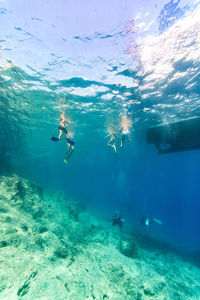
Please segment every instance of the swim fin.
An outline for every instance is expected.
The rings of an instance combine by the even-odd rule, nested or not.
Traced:
[[[162,225],[162,221],[161,221],[157,219],[153,218],[152,221],[158,224]]]
[[[69,145],[74,145],[76,143],[74,141],[68,138],[65,139],[67,139],[67,143],[71,144]]]
[[[59,139],[56,137],[52,137],[51,140],[55,142],[57,142]]]

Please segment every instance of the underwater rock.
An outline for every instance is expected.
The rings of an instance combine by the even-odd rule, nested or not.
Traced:
[[[72,218],[76,221],[79,221],[79,212],[76,207],[70,206],[68,208],[69,213],[71,217]]]
[[[47,227],[39,224],[37,224],[33,226],[32,231],[35,233],[39,234],[40,233],[41,234],[48,231]]]
[[[8,246],[8,242],[6,241],[0,241],[0,248]]]
[[[132,236],[127,233],[119,231],[112,227],[110,223],[102,219],[98,220],[76,204],[69,202],[62,194],[43,191],[26,179],[14,175],[9,177],[4,176],[0,177],[0,262],[1,266],[0,279],[0,299],[76,299],[80,300],[93,299],[131,300],[160,299],[199,299],[200,284],[199,283],[200,273],[199,269],[189,263],[184,262],[172,253],[169,255],[165,253],[161,249],[157,252],[151,249],[140,246],[139,252],[141,259],[129,259],[138,257],[138,247],[136,241],[136,235]],[[20,198],[19,194],[25,198]]]
[[[154,296],[155,295],[155,291],[154,291],[152,286],[150,286],[145,288],[144,289],[144,294],[148,296]]]
[[[21,236],[17,234],[13,234],[13,236],[12,234],[8,241],[9,245],[17,248],[22,242]]]
[[[43,188],[36,185],[32,182],[31,181],[30,186],[34,192],[35,193],[39,195],[41,199],[42,197],[43,199]]]
[[[166,282],[164,281],[160,281],[156,280],[152,282],[149,279],[149,282],[147,282],[142,286],[144,294],[147,296],[152,297],[157,295],[160,294],[165,287],[166,286]]]
[[[5,215],[1,215],[0,213],[0,221],[4,223],[4,224],[7,223],[12,223],[12,219],[13,220],[10,216]]]
[[[27,225],[26,224],[22,224],[21,227],[22,230],[26,232],[29,230]]]
[[[57,248],[54,252],[55,255],[60,258],[66,258],[68,255],[68,251],[66,247],[65,246],[61,246]]]
[[[43,233],[48,231],[47,227],[43,226],[39,226],[39,233]]]
[[[0,213],[7,213],[8,211],[7,207],[5,207],[2,203],[0,206]]]
[[[136,300],[140,300],[144,299],[142,295],[142,293],[138,292],[137,295]]]
[[[67,283],[64,284],[64,285],[67,291],[70,292],[70,291],[69,287]]]
[[[137,258],[138,256],[138,246],[135,241],[131,238],[121,238],[119,245],[119,249],[122,254],[129,257],[133,258]]]
[[[86,209],[86,208],[83,202],[79,201],[78,202],[72,203],[73,202],[69,203],[66,202],[66,211],[68,211],[68,213],[71,219],[74,219],[75,222],[79,222],[79,218],[80,214],[84,212]]]
[[[119,248],[120,243],[121,239],[121,236],[117,230],[116,232],[114,227],[111,232],[110,228],[106,230],[105,229],[97,228],[97,229],[95,232],[95,234],[93,238],[92,236],[92,241],[95,243],[100,243],[100,244],[109,246],[113,246],[120,251]]]
[[[31,274],[24,283],[21,288],[20,287],[17,293],[17,295],[21,297],[27,294],[30,288],[30,286],[32,279],[34,279],[36,277],[37,273],[36,271],[32,272]]]
[[[17,231],[17,229],[15,228],[11,228],[9,227],[6,231],[6,233],[7,235],[16,233]]]
[[[39,208],[32,208],[32,214],[34,219],[36,219],[41,218],[44,214],[44,210],[42,208],[38,207]],[[28,209],[29,211],[29,208]]]
[[[61,226],[58,224],[52,224],[51,223],[50,228],[52,232],[53,233],[60,239],[62,239],[65,231],[66,231],[66,228],[63,228],[63,226]]]
[[[108,263],[106,270],[107,274],[109,274],[109,279],[113,282],[117,284],[121,281],[122,281],[125,274],[124,270],[122,266],[118,266],[111,263]]]
[[[62,244],[60,240],[51,232],[48,231],[43,233],[42,232],[41,237],[43,241],[43,246],[45,246],[47,251],[51,256],[55,251],[55,250],[61,246],[62,246]],[[36,236],[36,240],[38,238],[37,234]]]
[[[18,197],[23,198],[26,196],[26,187],[23,182],[23,181],[19,179],[19,180],[16,181],[14,187],[15,190],[16,188],[16,196],[20,196]]]
[[[39,246],[39,248],[44,249],[45,242],[40,236],[38,237],[37,237],[35,241],[35,245]]]
[[[44,215],[44,203],[42,203],[42,198],[41,194],[43,194],[43,193],[40,188],[37,187],[29,181],[27,179],[21,178],[16,175],[9,176],[11,177],[2,176],[0,182],[0,190],[2,195],[6,200],[9,199],[9,204],[15,207],[18,207],[23,210],[31,214],[35,219],[39,218]]]
[[[5,221],[7,223],[11,223],[13,219],[9,216],[6,216]]]

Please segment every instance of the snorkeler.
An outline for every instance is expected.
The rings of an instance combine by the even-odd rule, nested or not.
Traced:
[[[60,139],[62,135],[64,131],[66,135],[66,138],[69,138],[67,129],[67,125],[71,124],[70,123],[67,119],[65,115],[64,110],[60,115],[60,120],[58,130],[59,128],[59,134],[58,138],[56,137],[52,137],[51,140],[55,142],[58,142],[56,141],[60,140]]]
[[[59,129],[59,134],[58,138],[56,137],[52,137],[51,140],[55,142],[59,141],[63,133],[64,132],[66,136],[68,150],[67,151],[64,159],[64,163],[67,163],[72,154],[74,150],[74,146],[75,144],[74,142],[69,135],[69,133],[67,129],[67,125],[71,124],[70,123],[70,122],[65,115],[64,111],[63,111],[60,116],[60,121],[58,129]]]
[[[131,119],[127,118],[127,117],[125,114],[122,118],[121,122],[120,123],[121,138],[121,142],[120,147],[123,148],[124,146],[125,141],[126,137],[127,137],[130,142],[132,141],[130,137],[130,130],[129,130],[132,126]]]
[[[107,146],[109,146],[113,148],[116,154],[116,135],[117,135],[114,129],[112,128],[114,127],[112,127],[108,129],[108,133],[109,131],[108,135],[105,136],[105,138],[110,137],[110,139],[107,144]]]
[[[116,211],[114,217],[113,215],[113,220],[112,225],[115,226],[116,225],[120,225],[118,226],[122,229],[123,228],[123,224],[125,221],[126,220],[122,219],[119,211]]]
[[[154,218],[151,219],[147,217],[143,217],[141,220],[141,225],[145,226],[146,227],[150,225],[151,224],[156,223],[160,225],[162,224],[162,221],[159,220]]]

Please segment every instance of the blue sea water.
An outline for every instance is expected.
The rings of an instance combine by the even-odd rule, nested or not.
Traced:
[[[89,209],[104,218],[111,219],[115,210],[119,210],[127,223],[138,227],[143,216],[154,217],[162,221],[162,225],[154,224],[148,230],[157,236],[189,251],[198,251],[200,247],[199,193],[200,161],[200,150],[195,150],[159,155],[154,146],[146,143],[146,132],[149,127],[165,123],[178,121],[199,115],[200,87],[199,83],[200,65],[200,1],[89,1],[22,1],[0,1],[0,24],[1,28],[0,41],[0,148],[1,174],[14,172],[35,180],[38,184],[51,189],[64,191],[69,199],[84,201]],[[58,143],[51,142],[51,136],[58,136],[59,116],[63,109],[71,121],[69,130],[75,142],[75,150],[66,166],[63,161],[66,150],[64,134]],[[126,141],[123,149],[120,148],[120,122],[124,115],[132,120],[131,136],[132,142]],[[116,141],[117,153],[106,145],[108,141],[105,137],[110,126],[114,126],[118,133]]]

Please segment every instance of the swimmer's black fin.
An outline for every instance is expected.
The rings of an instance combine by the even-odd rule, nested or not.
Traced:
[[[52,137],[51,140],[55,142],[57,142],[59,139],[56,137]]]

